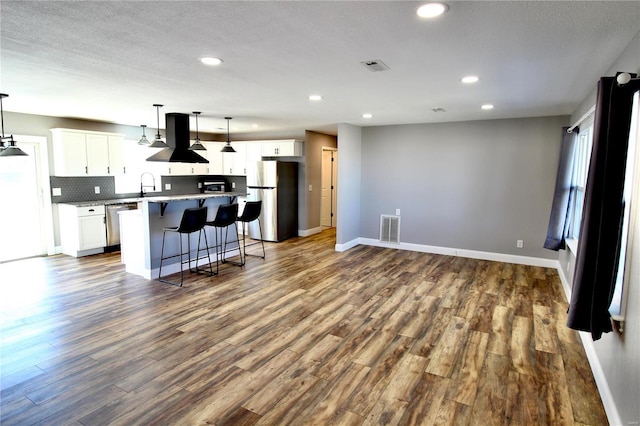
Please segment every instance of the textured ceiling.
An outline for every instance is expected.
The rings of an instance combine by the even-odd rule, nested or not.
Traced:
[[[334,133],[340,121],[363,126],[571,114],[640,29],[640,1],[601,1],[449,1],[450,11],[436,20],[419,19],[414,13],[421,2],[387,1],[260,1],[254,2],[174,1],[0,1],[1,90],[11,96],[4,101],[5,110],[65,117],[77,117],[124,124],[156,126],[155,102],[166,105],[160,113],[202,111],[199,121],[200,131],[222,133],[227,130],[223,116],[233,116],[232,132],[259,135],[303,136],[305,129]],[[391,70],[371,73],[360,62],[380,58]],[[217,55],[225,60],[220,67],[205,67],[197,58]],[[462,85],[458,79],[469,74],[480,75],[480,81],[473,86]],[[324,99],[314,104],[306,98],[311,93],[321,94]],[[490,112],[479,109],[484,102],[496,105]],[[374,116],[367,121],[360,116],[366,111]],[[446,111],[434,113],[431,108],[442,108]]]

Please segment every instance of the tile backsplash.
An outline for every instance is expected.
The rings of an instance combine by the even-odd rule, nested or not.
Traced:
[[[138,197],[140,192],[126,193],[116,193],[114,177],[110,176],[100,177],[61,177],[51,176],[50,181],[52,192],[52,203],[62,203]],[[160,185],[161,191],[149,194],[149,196],[170,195],[181,195],[201,192],[198,188],[199,181],[218,177],[214,176],[162,176]],[[246,192],[246,178],[242,176],[224,176],[230,183],[235,182],[234,192]],[[165,190],[166,183],[171,185],[171,190]],[[59,195],[55,195],[57,190],[61,191]],[[96,188],[100,189],[96,195]]]

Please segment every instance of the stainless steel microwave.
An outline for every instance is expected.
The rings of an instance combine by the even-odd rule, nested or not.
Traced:
[[[226,182],[222,181],[204,181],[203,184],[203,192],[208,193],[217,193],[226,192]]]

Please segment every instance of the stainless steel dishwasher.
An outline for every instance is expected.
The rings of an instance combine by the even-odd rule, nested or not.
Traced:
[[[111,252],[120,250],[120,233],[118,212],[125,210],[133,210],[137,209],[137,203],[124,203],[120,204],[106,205],[106,223],[107,245],[104,252]]]

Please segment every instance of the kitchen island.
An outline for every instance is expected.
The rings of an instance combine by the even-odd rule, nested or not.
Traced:
[[[126,210],[120,212],[121,256],[127,272],[149,279],[157,279],[160,262],[163,228],[179,226],[185,208],[208,207],[207,221],[214,220],[219,205],[235,202],[238,197],[246,194],[235,192],[222,192],[173,196],[142,197],[138,199],[138,210]],[[179,245],[178,234],[173,233],[167,236],[165,243],[165,255],[179,254]],[[180,266],[177,258],[170,259],[173,263],[163,262],[163,275],[179,272]],[[193,234],[191,244],[194,255],[198,239],[197,234]],[[210,246],[214,244],[213,231],[206,230]],[[206,259],[202,259],[200,264],[207,264]],[[232,256],[236,253],[230,252],[228,256]]]

